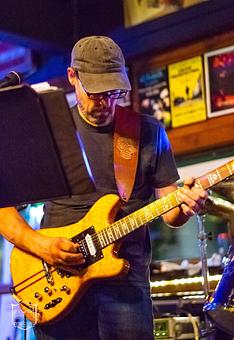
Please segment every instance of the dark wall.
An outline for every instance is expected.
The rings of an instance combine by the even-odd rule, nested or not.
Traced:
[[[111,1],[103,0],[22,0],[8,0],[6,1],[1,1],[0,8],[0,30],[2,38],[16,41],[40,51],[50,53],[59,53],[70,49],[74,41],[85,35],[90,35],[99,34],[108,35],[117,28],[123,26],[122,0]]]
[[[76,9],[76,14],[74,17],[74,38],[77,39],[84,36],[89,35],[111,35],[117,30],[124,27],[124,18],[122,4],[122,0],[97,0],[99,1],[91,0],[73,1],[74,7],[74,12]]]
[[[0,8],[0,24],[1,36],[5,37],[9,40],[15,40],[19,43],[21,42],[22,44],[44,52],[54,51],[53,52],[63,51],[71,45],[73,37],[73,23],[70,19],[70,14],[72,14],[72,2],[69,0],[64,1],[58,0],[19,0],[9,0],[5,1],[1,1]]]

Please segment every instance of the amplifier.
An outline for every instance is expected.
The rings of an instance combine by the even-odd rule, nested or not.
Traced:
[[[195,335],[196,335],[198,339],[198,333],[199,317],[196,317],[191,316],[187,317],[172,317],[160,318],[154,319],[154,339],[162,339],[166,340],[179,339],[183,340],[190,339],[195,339]]]

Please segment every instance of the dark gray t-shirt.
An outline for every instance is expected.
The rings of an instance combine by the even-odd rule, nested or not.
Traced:
[[[67,199],[46,202],[44,211],[45,213],[42,224],[43,227],[56,227],[71,224],[81,219],[98,199],[104,195],[111,193],[118,194],[114,176],[113,153],[113,126],[101,127],[94,127],[86,123],[79,115],[76,106],[72,110],[76,124],[78,133],[84,147],[95,184],[96,188],[95,192],[78,196],[73,196]],[[179,177],[166,133],[162,125],[153,118],[145,115],[141,115],[141,130],[139,158],[136,179],[132,194],[128,203],[122,207],[118,215],[119,218],[139,209],[149,203],[149,200],[152,196],[153,188],[160,188],[174,183]],[[148,226],[144,226],[124,238],[118,255],[128,260],[130,264],[130,270],[128,275],[121,280],[134,282],[134,284],[147,284],[149,276],[149,265],[151,258],[151,249]]]

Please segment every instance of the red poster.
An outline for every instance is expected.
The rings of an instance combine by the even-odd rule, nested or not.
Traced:
[[[207,101],[207,113],[209,118],[222,115],[234,112],[234,46],[229,47],[221,49],[204,54],[205,70],[206,87]]]

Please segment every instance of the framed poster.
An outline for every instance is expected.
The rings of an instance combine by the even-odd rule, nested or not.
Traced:
[[[208,0],[124,0],[123,3],[124,15],[125,27],[130,27],[142,23],[146,21],[155,19],[175,12],[184,8],[196,5],[203,2]]]
[[[209,118],[226,114],[233,113],[234,111],[234,46],[229,46],[231,47],[224,48],[204,54],[205,77],[206,85],[207,109],[207,114]]]
[[[168,84],[168,79],[167,68],[163,67],[153,71],[143,74],[138,77],[138,91],[140,108],[140,112],[146,114],[150,115],[162,122],[166,129],[171,126],[170,102]]]
[[[206,110],[204,88],[203,66],[201,56],[196,57],[185,60],[169,65],[168,69],[169,81],[170,95],[171,107],[172,127],[177,127],[201,121],[206,120]]]

